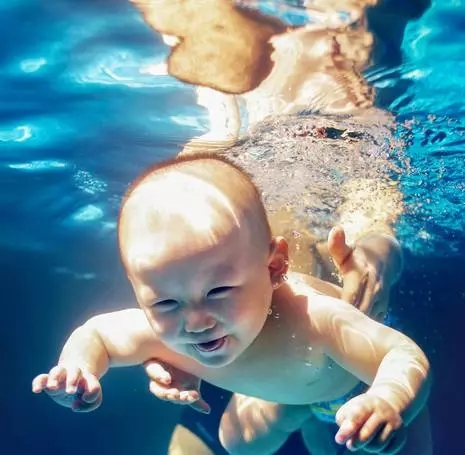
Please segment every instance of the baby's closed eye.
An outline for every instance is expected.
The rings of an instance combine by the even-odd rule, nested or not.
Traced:
[[[236,288],[232,286],[222,286],[213,289],[208,292],[207,297],[210,298],[221,298],[226,296],[230,293]]]
[[[166,312],[174,310],[179,306],[179,302],[173,299],[165,299],[167,300],[158,301],[153,303],[151,308],[161,312]]]

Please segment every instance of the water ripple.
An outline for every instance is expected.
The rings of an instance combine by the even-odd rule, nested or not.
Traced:
[[[66,0],[44,3],[19,0],[0,4],[0,13],[5,26],[0,31],[2,46],[0,53],[0,177],[3,192],[0,196],[2,242],[22,248],[53,248],[79,232],[102,240],[113,241],[119,201],[129,182],[155,160],[172,155],[189,139],[209,130],[207,112],[197,105],[194,89],[167,75],[164,62],[168,49],[160,37],[150,31],[134,8],[127,2],[99,2],[84,0],[77,5]],[[464,14],[457,14],[456,2],[443,0],[419,20],[409,25],[402,45],[403,61],[398,66],[372,67],[366,73],[367,80],[379,89],[406,88],[388,104],[398,117],[401,125],[399,134],[408,146],[411,167],[402,180],[408,207],[402,226],[403,239],[416,251],[441,249],[454,253],[465,229],[464,190],[464,140],[463,133],[464,105],[459,95],[464,88],[465,63],[463,59]],[[293,24],[307,19],[298,2],[288,2],[287,8],[272,11]],[[261,2],[263,9],[276,8],[279,2]]]

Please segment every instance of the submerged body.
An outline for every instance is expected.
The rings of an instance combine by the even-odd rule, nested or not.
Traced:
[[[208,156],[173,160],[163,164],[136,183],[123,205],[119,226],[121,256],[140,308],[95,316],[73,333],[64,348],[56,369],[35,379],[33,387],[35,391],[47,390],[58,403],[69,406],[69,398],[62,393],[76,393],[76,384],[80,382],[83,394],[76,396],[92,409],[100,400],[98,380],[109,367],[142,364],[154,358],[201,379],[235,393],[222,419],[219,438],[230,453],[274,453],[293,431],[300,429],[311,417],[312,406],[349,396],[356,387],[358,394],[340,407],[333,419],[340,427],[335,441],[353,447],[371,447],[384,454],[405,443],[397,431],[404,424],[410,424],[424,407],[429,388],[429,364],[421,349],[408,337],[372,319],[339,298],[341,290],[330,283],[288,271],[289,260],[288,245],[284,238],[272,236],[258,192],[244,172],[224,159]],[[166,193],[175,201],[184,201],[184,205],[166,204]],[[359,387],[360,381],[368,385],[365,392]]]
[[[128,337],[123,344],[134,348],[134,352],[125,352],[123,364],[142,364],[153,357],[227,390],[285,404],[308,404],[337,399],[348,393],[360,382],[358,378],[340,366],[328,356],[312,326],[311,313],[315,312],[319,319],[321,312],[325,313],[325,318],[331,318],[329,302],[333,305],[333,310],[339,312],[344,309],[355,314],[359,312],[343,302],[318,293],[312,285],[316,280],[300,274],[290,274],[287,282],[276,292],[266,320],[258,336],[252,340],[251,346],[231,363],[231,357],[236,357],[238,341],[234,333],[227,334],[225,330],[211,332],[208,336],[202,335],[201,339],[208,338],[208,343],[185,343],[181,348],[186,354],[168,348],[155,334],[143,311],[138,309],[121,311],[95,317],[83,327],[87,330],[96,330],[107,346],[113,347],[122,344],[122,336]],[[112,360],[111,366],[120,366],[121,351],[112,352],[110,347],[109,355]],[[336,287],[327,287],[321,283],[336,296]],[[244,305],[254,305],[257,303],[248,301]]]

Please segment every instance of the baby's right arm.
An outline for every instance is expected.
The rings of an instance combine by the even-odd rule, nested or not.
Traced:
[[[55,401],[59,404],[77,411],[89,411],[98,407],[101,402],[101,389],[99,380],[110,367],[137,365],[153,357],[160,356],[164,349],[163,345],[157,338],[142,311],[137,309],[129,309],[95,316],[74,331],[66,342],[59,359],[57,366],[51,369],[49,373],[39,375],[33,380],[32,387],[33,392],[38,393],[45,391]]]

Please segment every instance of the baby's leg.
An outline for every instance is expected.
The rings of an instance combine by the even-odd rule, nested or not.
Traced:
[[[223,446],[228,452],[243,455],[270,455],[276,453],[285,443],[291,434],[300,429],[310,415],[310,410],[308,406],[282,405],[255,398],[249,397],[236,393],[231,400],[221,420],[219,438]]]
[[[173,432],[168,451],[168,455],[185,455],[187,452],[191,455],[215,455],[213,451],[208,447],[200,437],[182,425],[177,425]]]

